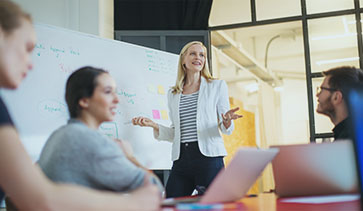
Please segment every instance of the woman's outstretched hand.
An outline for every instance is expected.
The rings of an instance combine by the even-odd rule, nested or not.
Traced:
[[[234,113],[239,110],[239,107],[235,107],[237,108],[234,108],[228,111],[224,114],[222,114],[223,122],[223,123],[225,127],[225,128],[229,128],[231,124],[231,121],[242,117],[244,116]]]
[[[155,129],[156,130],[160,129],[159,128],[157,124],[148,118],[146,117],[136,117],[132,119],[132,124],[134,125],[138,125],[144,127],[151,127]]]

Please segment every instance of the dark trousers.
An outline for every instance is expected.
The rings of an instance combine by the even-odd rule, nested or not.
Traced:
[[[166,186],[166,197],[176,197],[187,196],[191,195],[193,191],[197,185],[206,187],[206,189],[218,173],[224,167],[223,156],[215,157],[207,157],[202,154],[199,149],[197,141],[189,143],[181,144],[181,148],[180,155],[179,159],[173,162],[173,166]]]

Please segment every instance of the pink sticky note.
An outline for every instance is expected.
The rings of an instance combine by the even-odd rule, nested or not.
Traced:
[[[155,119],[160,119],[160,114],[159,110],[152,110],[154,120]]]

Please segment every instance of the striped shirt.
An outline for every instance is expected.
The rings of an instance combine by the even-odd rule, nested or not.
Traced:
[[[197,132],[197,105],[199,93],[199,91],[196,92],[191,94],[186,94],[188,95],[181,94],[179,109],[180,115],[181,144],[182,143],[198,141]]]

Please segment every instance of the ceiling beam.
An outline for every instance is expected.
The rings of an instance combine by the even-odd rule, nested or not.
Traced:
[[[240,47],[238,47],[236,42],[225,33],[221,31],[212,31],[211,41],[212,45],[227,56],[237,64],[250,72],[258,78],[266,82],[272,86],[278,86],[282,84],[281,80],[272,72],[267,69],[262,65],[252,56],[245,50]]]

